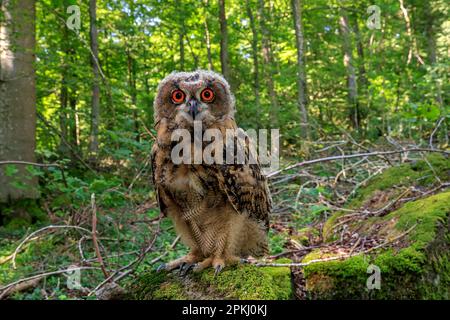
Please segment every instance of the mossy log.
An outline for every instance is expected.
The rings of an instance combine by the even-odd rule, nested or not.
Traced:
[[[450,164],[449,159],[439,155],[433,155],[426,161],[420,161],[391,168],[372,180],[365,188],[362,189],[348,207],[357,210],[379,211],[376,215],[367,214],[363,219],[352,219],[342,224],[349,212],[337,212],[324,224],[323,235],[326,242],[331,243],[341,235],[344,229],[349,234],[356,234],[358,238],[372,238],[388,241],[404,234],[401,239],[391,244],[368,253],[359,254],[342,260],[313,263],[303,269],[306,297],[310,299],[450,299],[450,191],[443,191],[432,196],[420,197],[420,193],[404,194],[410,190],[431,189],[433,180],[449,181],[450,177]],[[368,290],[367,284],[369,264],[379,268],[381,277],[380,288]],[[312,252],[304,258],[302,263],[335,255],[320,249]],[[418,199],[404,203],[394,203],[400,196]],[[391,213],[384,214],[380,209],[392,202]]]
[[[185,276],[180,276],[177,271],[168,272],[151,270],[141,275],[134,281],[127,286],[128,299],[145,300],[180,300],[189,299],[198,300],[221,299],[258,300],[284,300],[293,298],[293,293],[290,268],[286,267],[279,268],[273,267],[258,267],[250,265],[240,265],[226,268],[215,277],[212,269],[206,270],[200,273],[190,273]]]

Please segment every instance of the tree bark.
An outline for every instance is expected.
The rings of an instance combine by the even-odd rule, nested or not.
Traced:
[[[178,31],[179,53],[179,57],[180,55],[179,63],[180,71],[185,71],[185,55],[184,34],[185,32],[184,27],[184,23],[182,3],[180,3],[180,0],[176,0],[175,3],[176,8],[178,8],[180,12],[176,21],[178,25]]]
[[[361,32],[360,33],[358,22],[356,18],[355,23],[355,30],[357,49],[358,61],[359,59],[358,68],[358,78],[360,86],[362,86],[366,87],[367,85],[367,78],[365,64],[365,57],[363,44]]]
[[[231,84],[231,75],[229,62],[228,39],[228,33],[226,13],[225,0],[219,0],[219,11],[220,33],[221,36],[220,47],[221,71],[226,80]]]
[[[251,31],[252,31],[252,39],[251,44],[252,48],[253,68],[253,75],[254,81],[253,88],[254,86],[255,106],[258,117],[257,121],[259,121],[260,107],[260,86],[259,67],[259,63],[258,40],[258,34],[257,32],[255,18],[252,11],[251,5],[249,0],[246,0],[246,8],[247,14],[249,18]]]
[[[403,15],[404,17],[407,34],[409,38],[410,42],[410,46],[408,54],[407,63],[407,64],[411,63],[412,58],[413,53],[419,63],[423,65],[425,63],[419,54],[419,53],[416,40],[413,34],[411,23],[411,21],[409,17],[408,11],[405,6],[403,0],[399,0],[400,7]]]
[[[298,106],[301,116],[301,134],[303,138],[308,139],[309,137],[308,110],[307,88],[305,67],[304,56],[304,39],[303,35],[302,14],[302,4],[300,0],[292,0],[292,7],[295,32],[296,37],[297,59],[297,88],[298,92],[297,99]]]
[[[127,59],[128,82],[130,94],[132,107],[134,128],[133,129],[135,135],[136,140],[139,141],[139,127],[137,109],[137,98],[136,75],[136,60],[132,56],[130,49],[126,49]]]
[[[208,10],[209,2],[210,1],[206,0],[204,2],[204,18],[205,38],[207,52],[208,68],[208,69],[213,71],[214,69],[213,63],[212,60],[211,45],[211,41],[209,28],[208,21]]]
[[[91,111],[91,129],[89,150],[91,154],[91,159],[95,161],[99,150],[99,140],[100,108],[100,90],[99,86],[100,78],[98,51],[98,34],[96,20],[97,0],[90,0],[89,3],[90,27],[90,37],[91,61],[93,77]]]
[[[67,84],[69,67],[69,56],[68,31],[68,27],[64,24],[62,33],[61,46],[61,50],[63,53],[62,59],[61,74],[60,102],[59,116],[61,136],[67,141],[69,141],[68,136],[68,119],[67,115],[68,103],[68,88]],[[58,148],[59,153],[64,157],[67,156],[69,150],[67,146],[61,138]]]
[[[346,13],[344,9],[340,9],[340,16],[339,21],[340,31],[342,38],[343,63],[346,69],[347,77],[347,81],[348,97],[350,120],[352,124],[353,128],[359,130],[360,124],[360,115],[358,101],[358,96],[357,79],[354,64],[352,51],[353,51],[351,36],[351,32],[349,27],[348,18]]]
[[[0,17],[0,161],[13,160],[35,162],[36,130],[36,102],[35,69],[34,65],[35,57],[35,0],[3,0],[0,4],[1,8]],[[5,166],[0,166],[0,203],[19,199],[38,198],[37,179],[31,176],[24,165],[16,165],[17,172],[10,176],[6,175]]]
[[[264,0],[258,0],[258,10],[260,21],[260,25],[262,36],[262,51],[263,61],[265,68],[266,78],[269,96],[271,103],[270,116],[272,124],[276,126],[278,122],[278,104],[276,92],[274,86],[274,81],[273,58],[270,37],[270,33],[267,24],[268,18],[266,13],[265,4]]]

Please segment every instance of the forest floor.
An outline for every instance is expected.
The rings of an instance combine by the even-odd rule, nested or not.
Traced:
[[[102,290],[111,282],[121,284],[135,278],[162,263],[186,253],[187,249],[179,240],[170,221],[161,217],[153,192],[148,186],[150,172],[147,161],[141,166],[132,172],[117,165],[103,168],[100,174],[86,173],[83,179],[72,173],[61,175],[57,168],[41,175],[43,179],[53,178],[45,197],[37,204],[27,204],[32,217],[8,219],[6,208],[2,210],[4,226],[0,227],[0,299],[98,299]],[[444,192],[449,186],[450,161],[446,153],[405,143],[396,145],[394,151],[391,144],[373,145],[351,141],[317,142],[310,158],[319,160],[299,163],[293,168],[269,174],[271,191],[274,202],[269,235],[271,255],[262,262],[269,265],[280,258],[289,258],[294,264],[334,256],[353,256],[380,248],[400,248],[405,245],[402,240],[409,229],[391,236],[378,232],[384,225],[378,222],[369,232],[361,232],[361,221],[385,217],[410,203]],[[304,288],[304,275],[294,265],[292,269],[296,285],[295,296],[302,299],[309,293],[314,298],[314,288],[307,294]],[[288,158],[282,160],[285,166],[296,162]],[[360,156],[345,158],[343,154],[359,154]],[[405,149],[417,150],[413,152],[400,151]]]

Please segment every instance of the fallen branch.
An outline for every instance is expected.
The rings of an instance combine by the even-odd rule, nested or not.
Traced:
[[[107,271],[102,257],[100,251],[98,243],[96,225],[97,227],[97,210],[95,200],[95,193],[92,193],[91,198],[92,219],[92,239],[97,258],[100,265],[105,278],[106,278],[110,277]]]
[[[0,287],[0,300],[4,297],[6,296],[10,289],[11,288],[24,282],[30,281],[32,280],[39,279],[39,280],[48,276],[66,273],[76,270],[100,270],[100,268],[96,267],[73,267],[69,268],[55,271],[42,273],[37,275],[21,279],[11,283],[2,287]]]
[[[0,300],[1,300],[15,293],[21,292],[27,290],[31,288],[33,288],[38,285],[42,278],[35,278],[37,279],[33,279],[26,281],[23,282],[11,287],[0,294]]]

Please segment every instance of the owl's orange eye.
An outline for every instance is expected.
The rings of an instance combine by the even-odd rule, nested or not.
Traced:
[[[173,103],[178,104],[182,103],[185,100],[185,96],[184,92],[178,89],[177,89],[173,91],[171,97]]]
[[[207,88],[203,90],[200,95],[202,101],[208,103],[213,101],[215,96],[214,93],[210,88]]]

